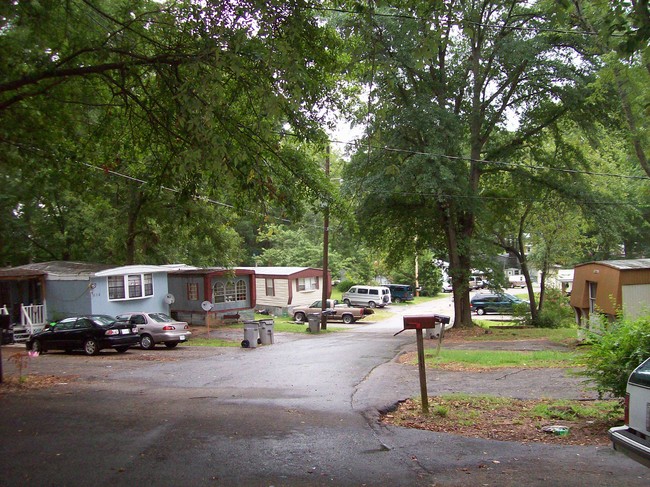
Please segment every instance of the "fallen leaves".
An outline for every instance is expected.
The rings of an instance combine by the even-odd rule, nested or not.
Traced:
[[[509,399],[507,404],[500,404],[496,407],[492,404],[486,404],[482,408],[459,401],[449,407],[449,413],[444,415],[432,413],[427,416],[422,415],[419,402],[410,399],[401,403],[395,411],[381,416],[380,421],[385,424],[484,439],[507,441],[530,442],[587,446],[604,446],[609,444],[607,430],[620,422],[614,420],[589,419],[553,421],[553,425],[567,427],[569,431],[568,435],[559,435],[542,430],[548,423],[525,413],[543,401]],[[435,398],[430,398],[430,411],[436,411]]]

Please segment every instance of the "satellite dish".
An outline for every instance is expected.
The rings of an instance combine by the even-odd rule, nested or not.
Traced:
[[[202,309],[205,311],[210,311],[213,307],[212,303],[209,301],[203,301],[201,304]]]
[[[167,294],[166,294],[164,298],[164,302],[169,305],[169,304],[173,304],[175,302],[175,298],[173,294],[169,293]]]

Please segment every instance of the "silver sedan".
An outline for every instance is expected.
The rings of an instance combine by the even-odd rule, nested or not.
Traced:
[[[180,343],[186,341],[191,334],[188,324],[184,322],[177,321],[163,313],[132,312],[116,316],[119,321],[125,321],[137,327],[140,338],[140,346],[144,349],[150,350],[154,348],[157,343],[162,343],[169,348],[174,348]]]

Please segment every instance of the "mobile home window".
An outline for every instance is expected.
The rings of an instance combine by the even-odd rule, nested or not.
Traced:
[[[128,275],[128,290],[129,298],[138,297],[142,297],[142,284],[140,275]]]
[[[241,279],[236,282],[230,281],[226,283],[218,282],[213,285],[213,302],[218,303],[241,301],[245,301],[247,298],[247,288],[244,280]]]
[[[122,276],[108,276],[108,282],[109,300],[135,299],[153,295],[153,279],[152,274],[131,274]]]
[[[236,282],[236,300],[239,301],[245,301],[247,298],[246,285],[245,280],[241,279]]]
[[[266,278],[265,280],[266,296],[275,296],[274,285],[274,279],[270,278]]]
[[[198,292],[199,288],[198,283],[188,283],[187,286],[187,299],[190,301],[198,301]]]
[[[596,303],[597,283],[595,282],[589,282],[589,309],[590,313],[592,313],[596,312]]]
[[[216,282],[213,288],[213,302],[217,303],[221,303],[225,302],[225,287],[223,283],[221,282]]]
[[[299,278],[297,284],[298,291],[305,291],[314,290],[318,289],[318,277],[309,277],[307,278]]]
[[[143,276],[144,288],[144,295],[147,296],[152,296],[153,294],[153,283],[152,274],[144,274]]]
[[[125,297],[125,293],[124,276],[109,276],[108,279],[108,284],[109,300],[124,299]]]
[[[226,301],[229,302],[235,301],[235,283],[231,281],[230,281],[226,283],[226,288],[225,286],[226,292]]]

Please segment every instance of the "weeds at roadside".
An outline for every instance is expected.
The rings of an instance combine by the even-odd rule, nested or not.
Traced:
[[[420,399],[414,398],[400,403],[396,410],[382,415],[380,422],[392,425],[494,440],[582,445],[608,445],[607,431],[610,427],[621,423],[621,406],[618,400],[590,401],[542,399],[538,400],[523,400],[485,395],[451,394],[442,396],[429,397],[429,415],[422,415]],[[558,436],[543,430],[547,425],[562,425],[569,429],[568,436]]]

